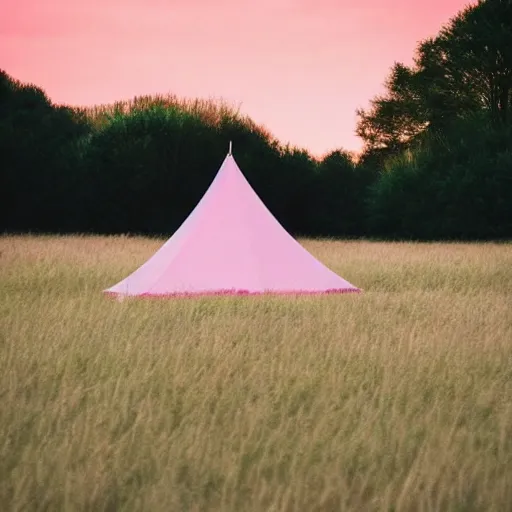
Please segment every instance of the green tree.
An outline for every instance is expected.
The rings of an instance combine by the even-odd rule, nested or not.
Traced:
[[[451,132],[444,135],[429,135],[422,143],[421,147],[408,151],[388,162],[388,168],[372,188],[370,207],[370,221],[373,232],[386,237],[422,239],[499,239],[512,237],[512,127],[495,126],[484,113],[471,118],[458,121]]]
[[[72,228],[79,213],[76,197],[82,184],[81,175],[81,154],[85,138],[91,130],[84,115],[79,111],[53,105],[42,90],[30,84],[24,85],[8,76],[5,72],[0,70],[0,163],[1,183],[0,229],[12,231],[58,231]]]
[[[185,111],[177,106],[153,105],[126,113],[114,112],[109,119],[104,120],[90,139],[86,166],[90,171],[89,189],[91,210],[89,215],[90,229],[114,233],[125,232],[169,234],[178,228],[206,191],[226,154],[229,140],[233,141],[236,158],[250,184],[279,221],[292,232],[305,232],[307,201],[314,165],[307,153],[280,147],[265,131],[231,113],[224,115],[214,123],[208,123],[196,113]]]
[[[367,110],[361,109],[357,110],[358,121],[356,129],[356,134],[364,140],[366,152],[384,151],[385,155],[395,155],[405,148],[410,141],[415,139],[429,123],[422,95],[422,88],[417,71],[399,63],[395,63],[386,81],[386,94],[377,97],[371,101],[371,108]]]
[[[468,100],[490,112],[494,121],[510,122],[509,113],[512,100],[512,0],[484,0],[473,6],[468,7],[455,16],[449,25],[443,29],[435,42],[439,49],[439,56],[442,60],[446,81],[459,96],[465,96]]]
[[[327,155],[319,164],[315,182],[311,191],[312,212],[311,219],[312,224],[311,231],[317,235],[328,236],[362,236],[366,230],[366,199],[369,187],[377,177],[372,168],[368,166],[356,165],[350,153],[340,150],[336,150]]]
[[[214,128],[206,125],[195,115],[175,109],[156,106],[126,114],[116,113],[92,135],[89,144],[86,164],[89,171],[89,229],[101,232],[114,233],[128,232],[146,234],[166,234],[177,229],[199,199],[216,172],[212,163],[221,159],[220,145],[215,144],[218,138]]]
[[[483,110],[489,112],[493,119],[508,123],[510,106],[512,102],[512,0],[486,0],[466,8],[456,15],[438,35],[419,44],[412,68],[396,62],[386,82],[386,93],[372,100],[370,109],[358,109],[357,134],[365,141],[365,152],[370,153],[378,150],[386,155],[392,156],[415,143],[425,131],[444,134],[457,119],[464,118]]]

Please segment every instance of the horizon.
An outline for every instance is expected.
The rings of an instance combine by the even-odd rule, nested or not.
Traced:
[[[54,0],[41,6],[36,0],[8,0],[0,26],[0,61],[3,69],[17,80],[32,83],[43,89],[53,103],[86,107],[130,100],[137,96],[173,94],[181,98],[223,100],[266,129],[282,143],[305,149],[314,157],[320,157],[337,148],[358,154],[363,143],[355,134],[357,108],[368,108],[371,99],[384,91],[384,82],[394,61],[411,64],[419,40],[433,36],[469,2],[460,0],[436,0],[426,5],[411,5],[405,0],[390,0],[386,6],[376,0],[343,1],[323,0],[283,0],[274,4],[269,0],[240,7],[234,0],[221,0],[215,5],[199,0],[149,0],[112,1],[103,6],[99,0],[79,1],[72,6],[64,0]]]

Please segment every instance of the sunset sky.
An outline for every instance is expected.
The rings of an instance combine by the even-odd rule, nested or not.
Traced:
[[[16,78],[42,87],[54,102],[85,106],[131,98],[136,95],[171,92],[185,97],[222,98],[267,127],[279,140],[307,149],[317,156],[336,148],[358,150],[362,142],[354,135],[357,108],[367,106],[370,99],[382,90],[382,83],[394,61],[410,63],[417,41],[437,33],[442,24],[467,4],[467,0],[211,0],[2,0],[0,10],[0,67]]]

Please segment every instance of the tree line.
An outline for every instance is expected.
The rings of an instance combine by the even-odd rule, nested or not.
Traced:
[[[263,128],[225,104],[206,101],[187,101],[171,96],[143,97],[102,107],[83,109],[53,104],[39,87],[21,83],[0,70],[0,230],[4,232],[105,233],[131,233],[168,236],[177,229],[207,189],[226,153],[228,140],[233,140],[237,160],[252,186],[285,228],[297,236],[372,237],[399,239],[512,239],[512,0],[484,0],[459,12],[434,37],[417,44],[413,67],[396,62],[388,75],[384,94],[372,100],[368,109],[358,110],[357,134],[364,140],[364,150],[357,160],[341,148],[316,161],[306,150],[281,144]]]

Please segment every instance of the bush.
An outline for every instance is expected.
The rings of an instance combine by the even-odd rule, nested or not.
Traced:
[[[512,131],[510,127],[492,125],[486,118],[477,117],[454,123],[449,133],[441,137],[428,137],[421,146],[392,160],[372,189],[370,204],[370,222],[374,233],[385,236],[424,239],[499,239],[512,237]]]

